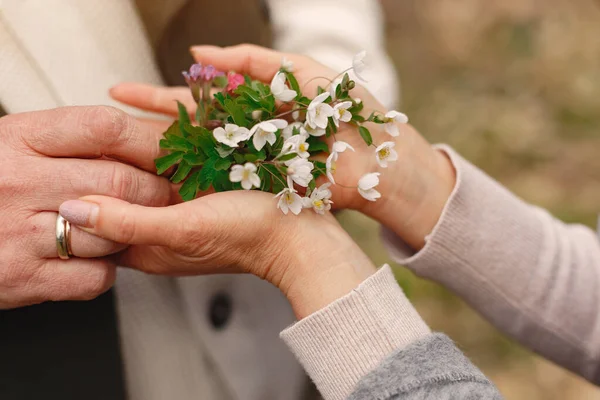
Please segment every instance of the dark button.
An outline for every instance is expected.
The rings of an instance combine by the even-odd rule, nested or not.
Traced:
[[[212,298],[210,302],[209,315],[210,321],[212,325],[215,329],[223,329],[226,325],[230,318],[232,311],[232,302],[231,298],[228,294],[224,293],[216,293]]]

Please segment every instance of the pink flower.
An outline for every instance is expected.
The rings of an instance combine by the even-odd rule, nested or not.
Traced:
[[[245,82],[244,76],[240,74],[233,72],[229,72],[228,77],[228,83],[226,89],[227,92],[233,92],[237,87]]]
[[[191,86],[201,80],[207,82],[212,81],[215,77],[224,75],[224,72],[218,70],[212,65],[203,66],[199,63],[191,65],[189,72],[183,70],[182,74],[189,86]]]

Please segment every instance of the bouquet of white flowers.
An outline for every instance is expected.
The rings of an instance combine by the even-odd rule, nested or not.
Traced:
[[[395,122],[406,123],[408,117],[397,111],[390,111],[385,114],[375,111],[366,116],[361,115],[363,105],[360,99],[350,96],[355,84],[348,73],[351,69],[360,80],[365,67],[365,51],[354,56],[353,66],[317,89],[315,98],[306,97],[293,74],[293,64],[284,58],[279,69],[269,85],[234,72],[225,73],[209,65],[194,64],[183,74],[197,106],[193,122],[185,107],[179,102],[179,118],[166,131],[159,145],[169,153],[156,160],[157,173],[162,174],[173,166],[178,165],[171,179],[174,183],[184,182],[179,191],[184,201],[194,199],[199,191],[249,190],[256,189],[274,194],[279,198],[278,207],[285,213],[299,214],[303,208],[311,208],[321,214],[330,209],[332,203],[330,185],[335,184],[334,174],[338,157],[347,150],[356,150],[350,145],[335,138],[341,124],[352,124],[367,146],[375,146],[375,156],[381,168],[398,158],[392,140],[375,145],[365,121],[383,125],[391,137],[400,134]],[[381,196],[375,188],[379,182],[379,173],[366,171],[355,187],[364,198],[373,202]],[[329,153],[326,162],[317,161],[312,157],[320,153]],[[317,187],[316,180],[324,174],[329,181]],[[323,138],[332,138],[330,149]]]

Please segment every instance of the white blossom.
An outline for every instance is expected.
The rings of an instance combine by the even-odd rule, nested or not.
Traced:
[[[328,178],[331,183],[335,184],[335,181],[333,175],[335,173],[337,166],[336,164],[340,153],[344,152],[348,149],[355,151],[353,147],[349,144],[345,142],[341,141],[335,141],[332,147],[331,152],[326,161],[326,174]]]
[[[312,128],[307,122],[304,124],[304,128],[307,133],[311,136],[319,137],[325,135],[326,133],[326,129],[320,128]]]
[[[286,57],[282,57],[281,62],[281,69],[282,69],[288,72],[293,72],[294,68],[294,65],[292,61],[287,59]]]
[[[243,127],[240,127],[234,124],[225,124],[225,127],[219,127],[214,129],[213,135],[218,142],[225,144],[231,147],[238,147],[238,143],[241,141],[248,140],[250,133],[248,129]]]
[[[284,129],[288,124],[286,120],[280,119],[274,119],[272,120],[264,121],[257,124],[253,126],[250,130],[249,136],[252,137],[254,146],[259,151],[264,147],[267,142],[272,145],[274,144],[277,138],[275,132],[279,129]]]
[[[291,188],[285,188],[274,197],[279,197],[279,199],[277,207],[282,210],[283,213],[287,215],[289,211],[296,215],[300,213],[303,207],[303,202],[301,197],[297,193],[297,191]]]
[[[343,79],[344,78],[338,77],[332,81],[330,88],[330,93],[332,100],[336,100],[337,97],[336,94],[337,87],[340,85]]]
[[[395,142],[387,141],[378,146],[375,151],[376,155],[376,159],[379,165],[383,168],[387,168],[389,162],[398,160],[398,153],[394,150]]]
[[[312,208],[317,213],[321,215],[330,210],[333,203],[330,199],[332,194],[329,188],[332,183],[326,183],[317,188],[307,197],[303,197],[303,206],[306,208]]]
[[[328,117],[331,117],[333,114],[333,109],[328,103],[323,103],[326,99],[330,97],[330,92],[323,92],[312,100],[307,109],[306,118],[308,125],[312,128],[319,128],[326,129],[328,122]]]
[[[358,191],[361,196],[367,200],[371,201],[375,201],[382,196],[375,188],[379,183],[379,177],[380,173],[369,173],[361,177],[358,183]]]
[[[299,157],[304,158],[308,158],[310,155],[308,151],[309,145],[306,141],[308,135],[306,132],[303,134],[294,135],[285,140],[284,144],[283,144],[281,153],[282,155],[292,153],[296,153]]]
[[[403,123],[408,123],[408,117],[404,114],[394,110],[393,110],[386,113],[384,117],[384,128],[387,133],[394,137],[398,136],[400,132],[396,122]]]
[[[253,110],[251,114],[251,118],[254,120],[259,120],[262,116],[263,111],[261,110]]]
[[[345,101],[335,105],[334,108],[333,120],[337,128],[340,122],[349,122],[352,117],[352,113],[347,110],[353,106],[352,101]]]
[[[361,80],[365,82],[368,81],[360,74],[363,74],[367,68],[367,64],[365,63],[365,59],[367,54],[365,50],[363,50],[357,54],[353,57],[352,68],[354,72],[355,75]]]
[[[294,104],[292,110],[293,108],[293,111],[291,115],[293,120],[297,122],[300,117],[300,112],[298,104]]]
[[[243,165],[234,165],[231,169],[229,177],[231,182],[241,182],[242,189],[248,190],[252,189],[253,186],[260,187],[261,183],[260,179],[257,173],[256,174],[257,168],[255,164],[249,162]]]
[[[294,122],[285,127],[282,131],[282,136],[285,141],[291,137],[292,137],[294,129],[295,128],[302,134],[308,135],[308,134],[304,126],[304,123],[300,122]]]
[[[297,157],[292,160],[290,160],[285,164],[289,167],[287,168],[288,180],[288,185],[292,187],[291,181],[303,187],[307,187],[308,185],[313,179],[312,171],[314,167],[314,164],[306,159]]]
[[[272,80],[270,87],[273,94],[277,100],[284,102],[288,102],[294,99],[297,95],[296,91],[289,89],[286,85],[286,77],[283,72],[279,71],[275,75]]]
[[[362,100],[359,98],[355,98],[353,99],[356,104],[358,105],[362,103]]]

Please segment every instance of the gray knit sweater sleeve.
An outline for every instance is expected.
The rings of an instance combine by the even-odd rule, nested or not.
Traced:
[[[495,387],[461,352],[448,337],[442,334],[430,334],[400,350],[393,353],[362,379],[347,400],[393,400],[397,399],[416,400],[448,400],[503,399]]]

